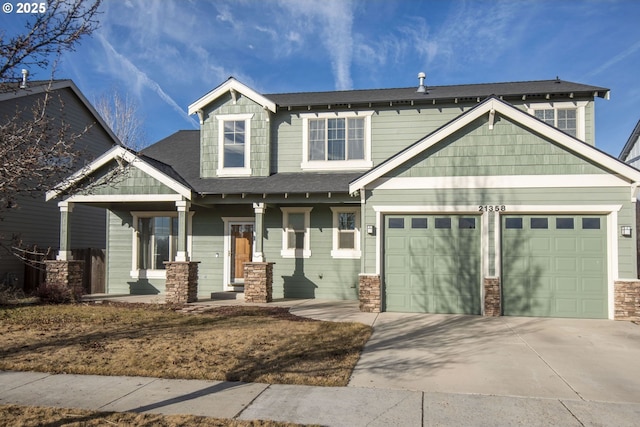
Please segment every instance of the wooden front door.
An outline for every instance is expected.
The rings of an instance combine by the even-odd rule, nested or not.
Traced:
[[[253,231],[254,224],[231,224],[230,227],[231,246],[230,263],[231,271],[230,277],[231,283],[243,283],[244,279],[244,263],[252,261],[253,235],[254,229]]]

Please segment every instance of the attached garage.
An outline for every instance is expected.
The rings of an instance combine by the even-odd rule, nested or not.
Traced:
[[[399,215],[385,215],[384,242],[384,311],[404,312],[481,314],[481,253],[480,222],[478,216],[464,215]]]
[[[502,220],[502,259],[503,315],[523,316],[590,318],[608,318],[607,289],[607,236],[606,217],[594,215],[503,215]]]

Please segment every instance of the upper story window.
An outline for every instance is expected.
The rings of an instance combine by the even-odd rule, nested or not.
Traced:
[[[251,148],[251,143],[250,124],[254,114],[234,114],[230,115],[220,115],[216,116],[218,123],[218,165],[217,174],[220,176],[246,176],[251,174],[250,160]]]
[[[371,128],[371,121],[372,111],[364,112],[312,113],[300,115],[303,121],[303,155],[301,167],[307,170],[365,169],[372,166],[370,150]]]
[[[529,113],[534,115],[537,118],[581,140],[585,141],[585,110],[586,102],[558,102],[554,103],[529,104],[528,109]]]

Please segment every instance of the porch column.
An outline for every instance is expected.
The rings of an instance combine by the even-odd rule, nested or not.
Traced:
[[[255,252],[253,253],[252,260],[254,262],[264,262],[265,260],[263,252],[263,239],[264,215],[266,208],[265,203],[253,203],[253,206],[255,214]]]
[[[60,232],[59,251],[56,258],[60,261],[65,261],[72,260],[70,237],[70,214],[73,210],[73,203],[64,201],[58,203],[60,211]]]
[[[175,260],[177,262],[184,262],[189,261],[187,250],[187,226],[188,214],[190,207],[190,202],[186,201],[177,201],[175,202],[178,213],[178,225],[177,250]]]

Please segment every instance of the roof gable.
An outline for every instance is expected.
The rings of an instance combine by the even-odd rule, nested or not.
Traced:
[[[229,79],[193,103],[188,108],[188,114],[191,115],[198,112],[224,94],[230,92],[235,99],[235,93],[239,93],[250,99],[263,107],[275,113],[276,109],[276,104],[272,101],[245,85],[235,79],[235,78],[231,77]]]
[[[189,200],[192,198],[191,189],[141,158],[129,150],[119,146],[116,146],[99,157],[91,163],[57,185],[46,193],[46,201],[52,200],[62,194],[67,190],[79,184],[101,168],[109,163],[113,161],[121,162],[123,161],[138,169],[153,178],[170,188],[181,196]],[[73,201],[75,196],[71,196],[68,200]]]
[[[490,97],[416,143],[388,159],[379,165],[350,183],[349,192],[353,193],[369,185],[374,181],[409,161],[484,115],[488,115],[489,119],[487,124],[490,130],[493,126],[494,117],[497,113],[530,130],[552,140],[561,147],[571,152],[589,159],[596,164],[619,175],[632,183],[640,182],[640,171],[633,168],[597,149],[539,120],[527,113],[495,97]]]
[[[631,160],[628,157],[633,149],[634,145],[640,141],[640,120],[639,120],[629,137],[623,148],[619,157],[623,161],[627,161]]]

